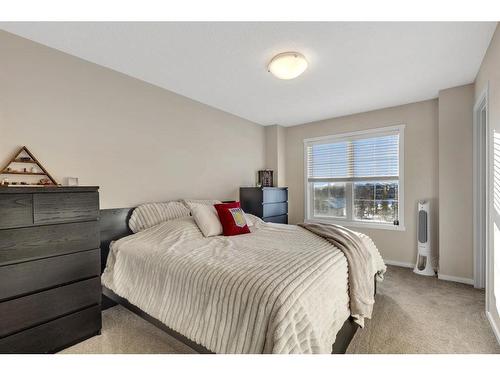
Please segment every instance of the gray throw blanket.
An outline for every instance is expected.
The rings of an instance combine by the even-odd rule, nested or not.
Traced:
[[[331,224],[309,223],[303,223],[298,225],[317,235],[325,239],[342,251],[347,259],[348,265],[348,274],[350,305],[351,314],[359,325],[363,326],[364,322],[364,318],[371,318],[374,301],[374,277],[378,272],[380,277],[386,269],[380,270],[374,269],[374,263],[372,257],[372,253],[361,239],[360,234],[342,226]]]

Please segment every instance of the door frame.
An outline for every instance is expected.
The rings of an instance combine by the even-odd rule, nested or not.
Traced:
[[[486,288],[486,311],[489,307],[488,286],[490,277],[489,266],[490,253],[491,249],[491,216],[489,205],[492,197],[491,192],[491,158],[492,142],[490,133],[488,103],[488,83],[475,103],[473,112],[473,215],[474,283],[474,287],[479,288]],[[482,110],[486,111],[485,123],[483,128],[481,121]]]

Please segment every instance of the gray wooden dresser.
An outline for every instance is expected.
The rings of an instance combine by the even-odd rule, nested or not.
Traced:
[[[101,288],[100,277],[99,198],[98,187],[0,187],[0,353],[48,353],[55,352],[99,333],[101,328]]]

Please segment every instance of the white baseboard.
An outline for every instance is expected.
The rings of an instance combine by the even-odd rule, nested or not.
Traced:
[[[384,259],[384,263],[388,265],[398,266],[401,267],[410,268],[414,268],[415,264],[407,262],[394,261],[392,260]]]
[[[475,280],[466,278],[452,276],[448,275],[445,275],[438,273],[438,279],[448,281],[450,281],[462,283],[470,285],[474,285],[474,281]],[[384,259],[385,264],[390,265],[408,268],[412,268],[416,267],[414,263],[395,261],[387,259]]]
[[[470,285],[474,285],[474,280],[472,279],[459,277],[447,275],[444,275],[440,273],[438,273],[438,279],[448,281],[450,281],[462,283]]]
[[[500,344],[500,329],[497,325],[494,318],[493,317],[489,311],[486,311],[486,315],[489,322],[496,338],[498,343]]]

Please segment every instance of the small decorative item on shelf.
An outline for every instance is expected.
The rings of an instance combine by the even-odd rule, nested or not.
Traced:
[[[9,184],[9,180],[7,179],[2,179],[1,184],[3,186],[8,186]]]
[[[41,180],[40,178],[39,185],[53,185],[53,184],[50,179],[46,178],[42,178]]]
[[[34,166],[32,166],[30,170],[31,173],[38,173],[38,171],[36,167]]]
[[[273,170],[266,169],[268,170],[262,170],[258,171],[258,185],[259,183],[261,187],[272,187],[273,185]]]
[[[21,158],[20,156],[18,160],[21,162],[30,162],[33,160],[29,157],[23,156]]]

